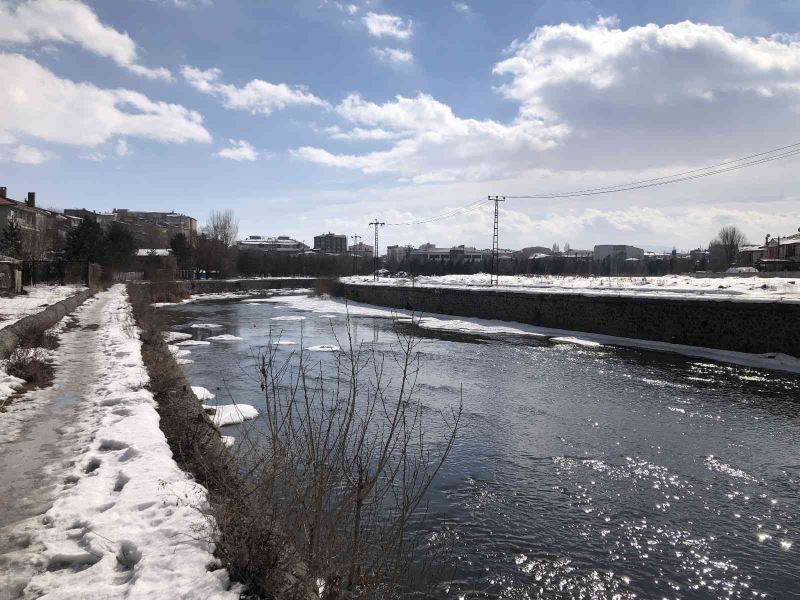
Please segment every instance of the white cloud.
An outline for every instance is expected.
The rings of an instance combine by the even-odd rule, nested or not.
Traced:
[[[124,139],[119,139],[115,147],[115,152],[118,157],[122,157],[127,156],[130,152],[127,141]]]
[[[78,83],[58,77],[34,61],[18,54],[0,54],[0,79],[5,82],[4,99],[0,104],[0,136],[27,136],[45,141],[78,146],[97,146],[119,136],[143,138],[163,142],[183,143],[188,141],[211,142],[211,136],[203,126],[201,115],[180,105],[153,101],[143,94],[125,89],[103,89],[87,83]]]
[[[400,49],[385,47],[387,48],[372,48],[373,53],[382,61],[397,65],[402,64],[407,64],[413,61],[413,54],[408,51]]]
[[[88,51],[112,60],[119,65],[140,76],[147,78],[168,80],[173,77],[166,68],[150,68],[139,64],[137,48],[130,36],[102,23],[90,7],[77,0],[28,0],[15,5],[5,2],[0,3],[0,43],[15,44],[30,44],[40,42],[50,42],[71,43],[79,45]]]
[[[168,4],[174,6],[178,8],[185,9],[196,8],[202,6],[211,6],[214,2],[211,0],[153,0],[156,2],[163,4]]]
[[[455,10],[462,13],[471,13],[471,7],[467,3],[463,2],[453,2],[452,5]]]
[[[379,128],[366,128],[355,127],[347,130],[343,130],[338,126],[332,126],[321,129],[323,132],[329,135],[332,139],[345,140],[388,140],[397,139],[406,135],[403,132],[391,131]]]
[[[39,165],[55,157],[52,153],[27,145],[21,144],[10,148],[0,147],[0,160],[7,160],[23,164]]]
[[[335,1],[332,3],[340,12],[345,13],[351,16],[355,15],[359,10],[358,6],[354,4],[348,4],[337,1]],[[327,0],[323,0],[323,4],[327,4]]]
[[[274,110],[279,110],[294,106],[311,106],[326,107],[327,103],[309,92],[303,86],[291,86],[284,83],[276,84],[258,79],[251,80],[243,87],[238,87],[220,82],[222,71],[216,68],[205,70],[198,69],[190,66],[183,66],[181,70],[182,75],[190,85],[199,91],[221,98],[225,107],[232,109],[246,110],[254,114],[270,115]]]
[[[382,14],[369,12],[361,19],[366,27],[369,34],[375,37],[392,37],[401,40],[406,40],[410,38],[412,34],[412,23],[410,19],[408,22],[397,16],[388,14]]]
[[[800,135],[800,43],[777,36],[770,38],[737,37],[721,28],[687,22],[664,26],[650,25],[621,30],[612,19],[602,19],[590,26],[560,24],[538,28],[525,40],[512,44],[508,57],[495,66],[494,73],[507,79],[496,91],[519,106],[516,118],[506,122],[459,117],[447,105],[424,93],[413,98],[399,97],[382,104],[369,102],[354,94],[335,107],[344,124],[354,128],[352,138],[367,139],[364,133],[373,129],[394,133],[398,138],[387,147],[360,154],[337,154],[325,148],[305,147],[294,150],[294,156],[310,161],[370,173],[389,173],[410,181],[497,180],[543,169],[554,172],[569,170],[613,170],[705,164],[709,161],[742,155],[795,141]],[[389,139],[376,131],[373,139]],[[348,136],[344,126],[339,136]]]
[[[255,161],[258,157],[259,153],[249,143],[244,140],[229,139],[230,147],[220,150],[216,155],[220,157],[237,161]]]
[[[392,101],[381,104],[366,101],[357,95],[348,96],[334,109],[344,120],[355,125],[351,137],[357,139],[399,139],[391,148],[360,155],[338,155],[321,148],[303,147],[293,151],[294,156],[309,161],[327,165],[361,170],[366,173],[398,173],[418,182],[450,181],[460,177],[482,179],[519,169],[525,153],[542,151],[555,145],[566,132],[562,126],[548,127],[538,122],[522,122],[506,125],[490,120],[463,119],[455,116],[451,108],[428,95],[420,94],[413,98],[398,96]],[[347,132],[342,132],[340,137],[347,136]]]

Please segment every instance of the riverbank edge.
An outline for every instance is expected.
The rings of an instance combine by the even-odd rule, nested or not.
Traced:
[[[800,359],[800,304],[780,303],[695,302],[685,299],[613,297],[602,297],[580,294],[549,294],[545,292],[511,292],[485,289],[474,290],[425,287],[362,285],[338,282],[331,286],[331,294],[353,301],[423,313],[479,318],[521,323],[534,326],[670,344],[753,354],[783,354]]]
[[[49,306],[36,314],[29,315],[0,330],[0,358],[7,358],[19,344],[20,340],[32,334],[44,331],[57,323],[65,316],[71,313],[88,299],[95,295],[96,290],[90,289],[85,289],[67,298]]]
[[[166,437],[177,464],[207,489],[209,506],[206,513],[207,518],[213,518],[214,506],[236,506],[246,484],[238,472],[235,454],[223,444],[220,430],[214,425],[194,392],[182,369],[164,341],[164,329],[152,301],[151,288],[148,284],[130,283],[127,288],[142,345],[142,357],[150,379],[149,387],[156,401],[160,427]],[[305,567],[300,560],[295,560],[292,566],[279,573],[261,573],[257,575],[280,581],[288,599],[317,600],[319,596],[303,586]],[[220,539],[234,540],[238,531],[226,531],[226,522],[215,523]],[[247,585],[248,581],[228,565],[224,565],[233,581]],[[246,593],[242,597],[253,598],[259,597]],[[236,289],[220,289],[220,293]],[[305,287],[309,280],[305,284],[292,287]]]
[[[316,286],[319,279],[312,277],[288,277],[284,278],[242,279],[220,280],[189,280],[132,282],[128,284],[130,290],[134,290],[139,287],[147,289],[154,303],[172,303],[200,294],[209,294],[246,292],[284,288],[303,288]]]

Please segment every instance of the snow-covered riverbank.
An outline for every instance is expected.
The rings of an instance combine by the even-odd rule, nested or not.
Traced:
[[[0,298],[0,328],[10,325],[29,315],[37,313],[52,305],[78,293],[87,288],[77,285],[43,285],[25,287],[27,293],[5,298]]]
[[[74,419],[62,426],[75,445],[54,464],[30,464],[24,474],[32,478],[55,479],[46,513],[6,527],[5,535],[23,534],[31,542],[0,559],[0,589],[16,590],[23,597],[70,598],[239,598],[238,590],[230,585],[226,570],[214,568],[213,546],[203,540],[207,522],[197,508],[205,503],[206,489],[189,479],[174,461],[166,439],[160,428],[153,396],[145,387],[149,379],[141,358],[141,346],[124,287],[119,284],[75,312],[78,328],[62,333],[59,355],[81,357],[80,363],[60,360],[53,386],[34,393],[14,425],[22,433],[2,450],[9,456],[17,439],[23,439],[36,428],[32,426],[63,396],[74,395]],[[23,502],[24,498],[5,498],[0,503]]]
[[[800,302],[800,279],[790,278],[727,277],[723,278],[699,278],[686,275],[670,275],[658,277],[631,277],[516,275],[499,277],[499,285],[491,288],[502,291],[527,292],[544,292],[558,294],[581,294],[597,296],[654,297],[700,300],[724,300],[748,302]],[[420,287],[438,287],[454,289],[490,288],[490,276],[486,273],[471,275],[418,276],[414,280],[413,285]],[[374,282],[373,276],[353,276],[340,279],[346,283],[368,285],[412,286],[411,278],[381,278]]]

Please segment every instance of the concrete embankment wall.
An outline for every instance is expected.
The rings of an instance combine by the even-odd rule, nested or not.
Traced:
[[[545,327],[759,354],[779,352],[800,358],[800,304],[769,302],[704,301],[655,298],[603,297],[575,294],[561,294],[437,288],[420,288],[341,284],[336,292],[350,300],[420,312],[504,320]]]
[[[0,330],[0,358],[7,358],[26,335],[32,332],[42,331],[54,325],[66,315],[72,312],[86,300],[94,294],[93,290],[87,289],[52,305],[38,313],[25,317],[14,323]]]

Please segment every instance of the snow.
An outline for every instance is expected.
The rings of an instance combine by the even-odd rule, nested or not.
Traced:
[[[251,297],[267,293],[274,295],[283,295],[306,294],[313,292],[310,288],[290,288],[286,289],[264,290],[256,290],[229,292],[207,293],[194,294],[189,297],[178,302],[170,302],[152,303],[151,306],[155,308],[160,308],[207,301],[234,300],[241,300],[247,303],[257,303],[263,301],[263,298],[253,298]]]
[[[188,340],[181,341],[176,343],[175,346],[201,346],[210,345],[210,342],[204,340],[200,340],[186,339]]]
[[[66,377],[80,377],[86,394],[81,403],[91,405],[83,411],[78,424],[85,432],[83,449],[72,467],[66,467],[65,482],[56,487],[52,506],[32,533],[32,547],[39,549],[36,559],[38,568],[26,586],[24,596],[54,599],[83,598],[165,598],[177,596],[220,599],[239,598],[239,589],[232,589],[225,569],[208,570],[208,565],[215,563],[211,544],[202,540],[209,522],[196,508],[206,505],[206,489],[189,479],[174,461],[167,441],[159,427],[159,417],[152,394],[146,388],[148,377],[141,358],[141,347],[124,286],[117,285],[100,295],[98,349],[87,347],[84,351],[97,353],[93,371],[76,373]]]
[[[250,405],[244,404],[232,404],[230,405],[223,405],[215,406],[203,405],[203,408],[210,413],[213,412],[210,416],[213,423],[218,427],[241,423],[245,421],[257,418],[259,414],[256,408]]]
[[[572,336],[561,336],[549,338],[554,342],[567,343],[579,345],[589,347],[599,347],[603,345],[600,343]]]
[[[10,325],[27,316],[40,312],[49,306],[87,289],[83,286],[65,285],[37,285],[24,288],[27,294],[0,298],[0,328]]]
[[[207,323],[195,323],[190,325],[190,328],[199,329],[221,329],[225,326],[219,324]]]
[[[234,445],[236,440],[235,437],[231,436],[223,436],[225,435],[221,436],[221,440],[224,446],[228,448],[230,448]]]
[[[800,278],[740,276],[714,277],[696,277],[688,275],[669,275],[657,277],[628,277],[527,275],[499,276],[499,286],[490,288],[499,291],[528,292],[544,292],[558,294],[582,294],[594,296],[655,297],[698,300],[721,300],[751,302],[771,302],[775,301],[800,303]],[[471,275],[418,276],[413,283],[418,287],[435,287],[459,289],[489,289],[490,275],[482,273]],[[365,285],[412,286],[411,280],[404,278],[382,278],[375,282],[371,276],[354,276],[340,279],[345,283]]]
[[[192,334],[181,332],[170,331],[163,334],[164,340],[169,343],[183,340],[189,340],[193,337]]]
[[[307,347],[306,350],[312,352],[335,352],[341,350],[338,346],[330,344],[323,344]]]
[[[228,334],[221,334],[223,335],[212,336],[207,338],[208,341],[225,342],[233,342],[242,340],[243,338],[234,335]]]
[[[171,353],[173,357],[177,358],[186,357],[192,353],[188,350],[180,349],[177,345],[169,344],[168,347],[169,352]]]
[[[276,321],[283,321],[287,322],[296,321],[301,321],[306,319],[306,317],[302,316],[285,315],[285,316],[272,317],[271,320]]]
[[[2,408],[9,397],[22,389],[25,383],[23,379],[7,374],[3,368],[0,368],[0,408]]]
[[[215,395],[206,388],[201,386],[190,386],[195,396],[201,401],[213,399],[215,398]]]

